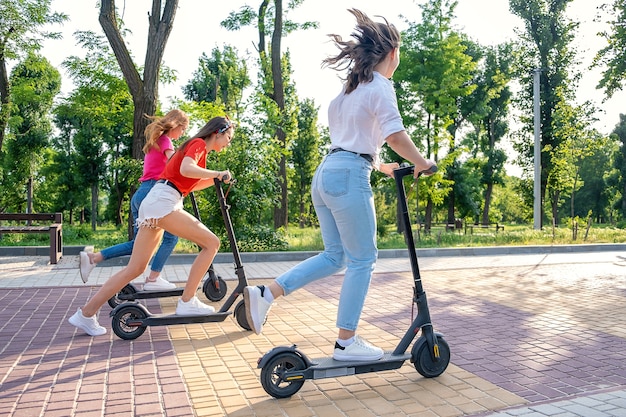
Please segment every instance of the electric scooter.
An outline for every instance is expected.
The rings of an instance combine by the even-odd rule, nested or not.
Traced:
[[[217,322],[222,322],[233,312],[229,311],[239,296],[243,296],[243,290],[248,284],[235,237],[229,212],[230,207],[226,202],[221,180],[215,179],[215,187],[235,264],[235,272],[238,278],[238,284],[219,310],[211,314],[198,316],[184,316],[173,314],[151,314],[144,305],[134,302],[121,303],[113,309],[110,314],[112,318],[112,329],[117,336],[125,340],[134,340],[143,334],[148,326],[160,326],[182,324]],[[234,308],[234,315],[238,324],[245,330],[251,330],[246,317],[243,297]]]
[[[178,296],[182,295],[184,288],[180,287],[168,290],[140,290],[130,282],[116,294],[107,301],[111,308],[115,308],[121,303],[143,299],[157,298]],[[219,301],[223,299],[227,292],[227,285],[225,281],[215,273],[212,263],[207,272],[207,277],[203,282],[202,286],[204,295],[211,301]],[[192,191],[189,195],[196,219],[202,222],[195,197]]]
[[[449,347],[442,334],[434,331],[429,312],[426,296],[422,285],[408,211],[403,178],[408,175],[413,175],[414,166],[402,166],[394,171],[394,174],[404,229],[405,239],[408,247],[414,281],[414,292],[413,301],[417,307],[417,315],[394,351],[384,353],[381,359],[373,361],[339,361],[329,358],[310,359],[294,345],[290,347],[284,346],[273,348],[258,360],[258,366],[261,370],[260,379],[262,386],[268,394],[276,398],[287,398],[298,392],[306,379],[320,379],[397,369],[407,360],[411,361],[418,372],[423,376],[428,378],[440,376],[448,366],[450,359]],[[421,334],[414,344],[410,353],[406,353],[409,346],[421,329]],[[433,165],[426,174],[437,172],[437,167]]]

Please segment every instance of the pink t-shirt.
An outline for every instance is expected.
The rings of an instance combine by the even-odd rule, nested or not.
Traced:
[[[174,150],[173,144],[170,138],[163,134],[157,141],[158,148],[153,148],[144,156],[143,174],[139,180],[141,182],[149,180],[158,180],[160,177],[164,169],[168,159],[165,153],[166,150]]]

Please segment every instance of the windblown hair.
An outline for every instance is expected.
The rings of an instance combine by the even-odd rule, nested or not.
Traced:
[[[226,116],[219,116],[211,119],[194,135],[192,136],[179,147],[179,151],[183,152],[190,141],[197,138],[201,138],[205,140],[213,134],[222,133],[226,132],[230,128],[235,128],[234,123]]]
[[[357,24],[354,31],[351,35],[355,40],[344,41],[341,36],[334,34],[329,35],[341,52],[336,56],[327,58],[322,62],[322,66],[328,66],[333,69],[338,70],[348,69],[348,74],[345,80],[345,93],[349,94],[361,83],[371,82],[373,78],[374,67],[386,58],[389,52],[400,46],[401,38],[400,33],[397,28],[383,17],[384,23],[373,22],[366,14],[357,9],[348,9],[356,18]]]
[[[176,109],[170,111],[163,117],[152,116],[144,115],[152,121],[145,129],[144,134],[145,132],[146,142],[143,148],[143,152],[147,154],[150,150],[154,148],[158,149],[158,145],[157,142],[160,136],[181,125],[185,128],[186,130],[189,124],[189,118],[183,111]]]

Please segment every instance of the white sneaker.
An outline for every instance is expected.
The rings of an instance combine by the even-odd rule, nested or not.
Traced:
[[[91,336],[98,336],[106,334],[107,330],[99,324],[95,314],[93,317],[86,317],[82,314],[82,310],[78,308],[77,312],[68,319],[69,323],[82,330]]]
[[[79,260],[79,266],[81,278],[84,284],[88,281],[89,276],[92,271],[97,265],[91,262],[87,252],[81,250]]]
[[[262,332],[262,328],[272,304],[263,297],[264,291],[270,291],[266,286],[248,286],[244,288],[244,301],[246,316],[248,323],[258,336]]]
[[[155,281],[146,281],[143,286],[143,290],[147,291],[170,290],[177,288],[176,285],[164,279],[159,276]]]
[[[336,341],[333,355],[333,359],[340,361],[370,361],[377,360],[383,357],[384,351],[381,349],[372,345],[360,337],[356,335],[354,342],[350,345],[346,347],[342,347]]]
[[[213,314],[216,310],[211,306],[202,303],[195,295],[192,299],[185,303],[182,299],[179,299],[176,310],[176,315],[187,316],[197,316]]]

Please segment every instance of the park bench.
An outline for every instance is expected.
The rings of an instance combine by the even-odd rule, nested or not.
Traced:
[[[0,226],[0,238],[3,233],[49,233],[50,239],[50,264],[57,264],[62,255],[62,213],[0,213],[0,221],[4,222]],[[41,225],[47,222],[50,224]],[[32,224],[37,222],[37,226]],[[4,224],[5,221],[10,223]]]
[[[469,225],[470,230],[470,234],[473,234],[474,228],[481,229],[495,229],[496,233],[501,230],[503,231],[504,230],[504,226],[497,223],[492,223],[490,224],[477,224]]]

